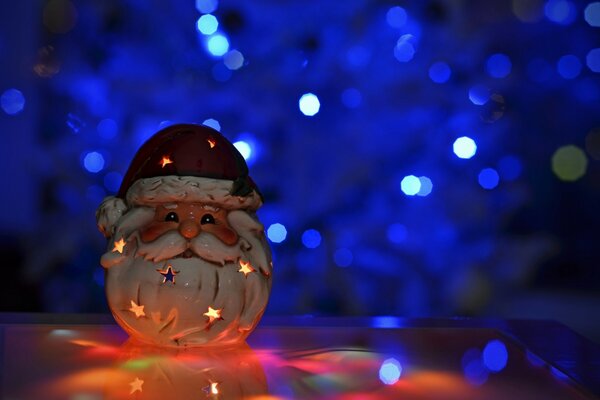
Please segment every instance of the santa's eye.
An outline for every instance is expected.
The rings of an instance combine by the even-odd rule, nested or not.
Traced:
[[[173,212],[169,212],[165,217],[165,221],[168,222],[179,222],[179,219],[177,213]]]
[[[201,219],[201,223],[202,225],[207,224],[214,224],[215,222],[214,217],[210,214],[204,214]]]

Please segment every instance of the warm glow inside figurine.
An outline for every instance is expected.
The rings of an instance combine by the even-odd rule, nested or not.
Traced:
[[[256,326],[266,307],[271,287],[272,261],[263,226],[254,213],[263,203],[257,187],[249,176],[245,160],[233,145],[218,132],[206,126],[181,124],[167,127],[154,135],[137,152],[127,172],[117,195],[108,197],[101,204],[96,215],[99,229],[108,239],[107,252],[101,257],[101,264],[106,270],[106,293],[109,306],[117,322],[130,336],[143,342],[167,346],[196,346],[230,344],[243,341]]]

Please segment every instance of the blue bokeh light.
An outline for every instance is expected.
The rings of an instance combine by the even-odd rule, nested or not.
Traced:
[[[0,98],[0,104],[5,113],[10,115],[14,115],[20,112],[24,109],[25,103],[25,98],[21,91],[12,88],[3,92]]]
[[[466,380],[472,385],[479,386],[486,382],[488,378],[488,371],[484,365],[482,359],[482,352],[477,348],[469,348],[463,355],[461,359],[461,363]]]
[[[565,0],[550,0],[545,3],[544,9],[544,13],[549,20],[556,23],[560,24],[565,25],[572,23],[575,19],[577,14],[576,9],[574,5],[571,1]]]
[[[111,139],[117,136],[118,132],[118,126],[116,122],[112,119],[107,118],[100,121],[97,126],[97,131],[100,137],[107,139]]]
[[[600,2],[592,2],[585,7],[584,13],[584,17],[586,21],[590,26],[595,27],[600,27]]]
[[[375,316],[371,318],[371,327],[387,329],[398,328],[402,327],[402,322],[399,317],[391,316]]]
[[[86,170],[92,173],[98,173],[104,168],[105,164],[105,159],[99,152],[93,151],[92,152],[88,152],[84,154],[83,159],[83,165]]]
[[[391,358],[384,360],[380,367],[379,372],[379,378],[384,384],[388,385],[392,385],[396,383],[400,379],[402,372],[402,367],[399,361],[394,358]]]
[[[112,172],[107,173],[104,177],[104,185],[106,189],[113,193],[116,193],[120,187],[123,177],[121,173],[112,171],[114,172]]]
[[[345,268],[346,267],[350,266],[353,260],[353,253],[347,248],[340,248],[335,251],[334,256],[334,262],[337,266]]]
[[[492,340],[486,344],[482,354],[483,363],[487,369],[493,372],[498,372],[505,368],[508,360],[508,352],[506,347],[502,341],[498,340]]]
[[[489,57],[486,62],[486,69],[489,75],[494,78],[503,78],[509,75],[512,68],[512,64],[510,59],[506,54],[497,53],[499,54],[494,54]]]
[[[387,231],[387,237],[389,241],[396,244],[400,244],[406,240],[408,234],[405,226],[399,223],[393,223],[388,226]]]
[[[316,248],[321,244],[322,239],[321,235],[317,230],[313,229],[309,229],[305,231],[304,231],[301,239],[304,246],[311,249]]]
[[[232,50],[227,53],[223,58],[224,65],[231,70],[237,70],[243,66],[245,60],[243,55],[240,51],[236,50]]]
[[[342,92],[341,96],[342,102],[347,108],[355,108],[359,107],[362,101],[362,96],[361,92],[357,89],[353,88],[348,88]]]
[[[427,196],[432,192],[433,186],[431,179],[425,176],[421,176],[420,178],[419,176],[420,184],[420,188],[418,192],[417,193],[418,196],[422,196],[423,197]]]
[[[490,97],[490,92],[488,88],[482,85],[475,85],[469,89],[469,100],[475,105],[485,105],[489,101]]]
[[[219,25],[217,18],[213,15],[209,14],[206,14],[199,17],[196,24],[197,30],[201,33],[205,35],[210,35],[214,34],[217,30]]]
[[[196,3],[196,8],[199,12],[204,13],[211,13],[215,11],[217,9],[218,5],[218,0],[196,0],[195,5]]]
[[[429,71],[429,76],[432,81],[436,83],[443,83],[447,82],[450,78],[451,74],[451,70],[447,63],[443,62],[436,62],[430,66]]]
[[[220,57],[227,53],[229,49],[229,42],[227,38],[222,34],[216,33],[209,37],[207,41],[207,48],[210,53],[214,56]]]
[[[474,140],[467,136],[463,136],[456,139],[453,144],[453,151],[456,156],[462,159],[470,159],[476,154],[477,150],[477,146]]]
[[[488,377],[488,371],[484,365],[481,359],[474,359],[466,363],[464,367],[464,372],[466,380],[473,386],[479,386],[483,384],[487,381]]]
[[[243,157],[246,161],[252,157],[253,153],[251,145],[248,142],[241,140],[233,143],[233,144]]]
[[[419,178],[413,175],[408,175],[403,178],[401,182],[401,189],[404,194],[409,196],[413,196],[417,194],[421,189],[421,182]]]
[[[478,181],[481,187],[485,189],[489,190],[493,189],[498,186],[499,180],[499,174],[495,169],[491,168],[485,168],[481,170],[478,176]]]
[[[573,79],[577,77],[580,73],[582,68],[582,64],[576,56],[572,55],[565,55],[558,60],[557,67],[557,71],[563,78],[568,79]]]
[[[411,34],[406,34],[401,36],[394,48],[394,55],[397,60],[401,62],[408,62],[413,59],[416,52],[414,45],[414,36]]]
[[[408,20],[408,16],[404,8],[398,6],[394,6],[389,9],[386,15],[386,20],[389,26],[396,28],[400,28],[404,26]]]
[[[261,143],[256,139],[255,135],[249,132],[241,132],[237,137],[234,144],[240,142],[238,150],[244,157],[248,166],[252,166],[258,159],[261,153]]]
[[[595,48],[591,50],[587,53],[586,59],[586,63],[589,69],[594,72],[600,73],[600,48]]]
[[[499,160],[498,165],[498,172],[502,179],[508,181],[513,181],[519,178],[521,174],[523,167],[520,159],[515,156],[509,155]]]
[[[318,98],[315,94],[311,93],[307,93],[302,95],[298,102],[299,108],[302,113],[307,116],[314,116],[319,112],[320,108],[320,102]]]
[[[221,126],[219,122],[215,119],[211,118],[204,120],[202,124],[206,126],[210,127],[218,131],[222,130],[221,129]]]
[[[275,224],[271,224],[267,230],[267,236],[271,242],[276,243],[280,243],[284,241],[286,239],[287,235],[287,230],[283,224],[279,223],[273,223]]]

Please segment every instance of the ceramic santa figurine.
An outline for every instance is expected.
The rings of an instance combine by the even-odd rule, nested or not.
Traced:
[[[272,262],[263,227],[254,213],[263,204],[260,192],[248,174],[248,169],[244,159],[234,146],[218,132],[206,126],[182,124],[167,127],[154,135],[137,152],[127,172],[117,195],[107,197],[98,208],[96,215],[99,229],[108,239],[107,251],[100,259],[106,271],[105,287],[109,306],[117,322],[132,338],[148,343],[169,346],[198,346],[236,343],[244,340],[256,326],[266,307],[271,287]]]

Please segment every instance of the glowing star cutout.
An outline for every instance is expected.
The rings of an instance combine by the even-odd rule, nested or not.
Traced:
[[[163,156],[161,161],[160,163],[163,169],[166,165],[171,164],[174,162],[167,156]]]
[[[177,271],[173,270],[171,265],[168,265],[166,270],[162,270],[158,269],[156,270],[164,277],[162,282],[163,284],[169,281],[175,284],[175,275],[177,275],[179,271]]]
[[[142,386],[144,382],[144,381],[136,377],[134,381],[130,382],[129,384],[131,387],[130,394],[132,394],[138,391],[141,392],[142,392]]]
[[[219,390],[218,387],[219,383],[217,382],[210,382],[210,385],[203,388],[203,390],[206,394],[208,396],[216,395],[219,394]]]
[[[114,247],[112,251],[113,252],[117,252],[122,254],[125,246],[126,244],[125,240],[122,238],[119,240],[114,242]]]
[[[210,390],[211,394],[218,394],[219,392],[218,387],[218,383],[216,382],[212,382],[210,386]]]
[[[246,262],[241,260],[239,261],[240,267],[241,268],[237,271],[240,272],[242,272],[246,277],[251,273],[255,271],[255,269],[251,266],[250,262]]]
[[[221,316],[222,309],[213,309],[213,308],[209,306],[207,312],[202,315],[209,317],[209,324],[213,323],[215,320],[219,320],[223,319]]]
[[[143,305],[137,305],[132,299],[131,301],[131,308],[129,308],[129,311],[133,312],[135,314],[136,318],[138,318],[142,316],[145,316],[144,307]]]
[[[208,142],[211,149],[215,147],[216,145],[216,141],[214,139],[210,138],[206,140],[208,141],[206,142]]]

